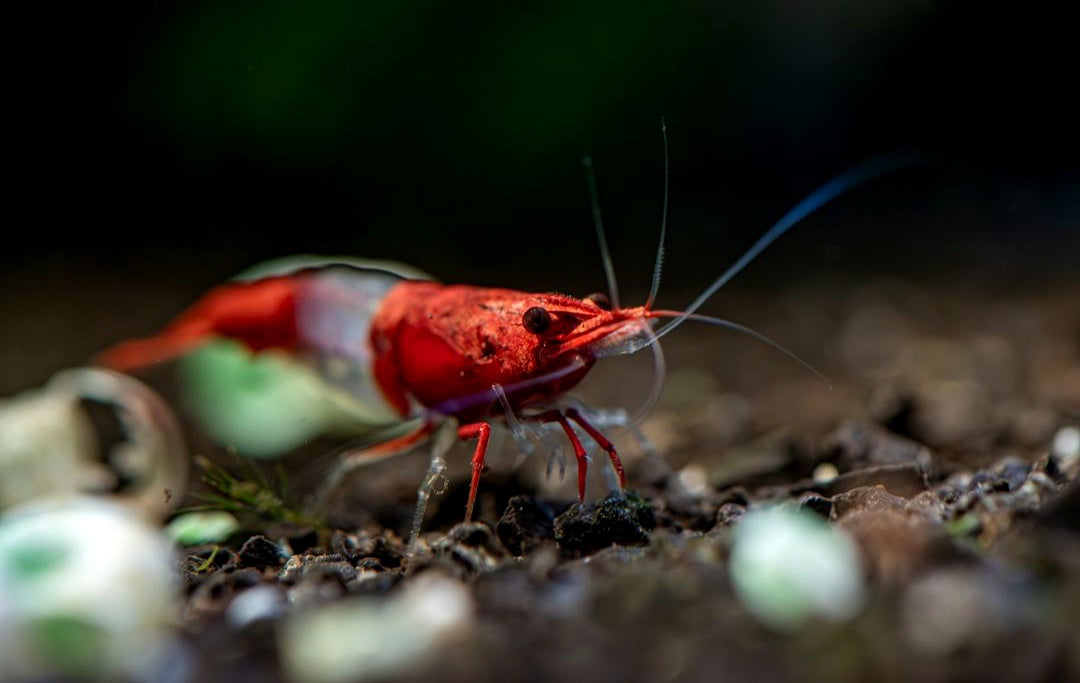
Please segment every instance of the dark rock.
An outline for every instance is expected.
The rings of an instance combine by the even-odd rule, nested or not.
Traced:
[[[406,555],[406,549],[405,545],[395,538],[392,540],[381,536],[375,539],[374,546],[368,556],[378,559],[382,564],[388,568],[397,568],[401,566]]]
[[[655,527],[655,516],[650,503],[633,492],[615,492],[599,503],[573,505],[555,520],[555,539],[564,553],[572,555],[588,554],[614,544],[627,545],[640,545],[648,542],[650,530]]]
[[[341,555],[353,561],[359,560],[361,553],[359,540],[356,535],[343,532],[339,530],[335,530],[331,535],[329,542],[330,553]]]
[[[428,549],[420,548],[409,561],[409,571],[413,573],[430,568],[439,568],[460,579],[469,580],[498,568],[509,555],[489,526],[483,523],[475,522],[457,524],[447,535],[437,540]]]
[[[936,487],[935,491],[938,497],[945,505],[952,506],[957,505],[961,498],[967,494],[971,487],[972,478],[970,474],[965,472],[958,472],[951,475],[943,482]]]
[[[856,512],[874,512],[885,510],[904,512],[908,511],[911,506],[908,500],[889,493],[884,487],[878,486],[857,488],[832,497],[833,513],[833,519],[841,519],[849,514]]]
[[[227,605],[236,594],[246,589],[261,583],[263,578],[259,570],[251,568],[237,571],[220,570],[211,575],[194,590],[185,607],[185,620],[201,620],[222,613]]]
[[[272,567],[279,567],[288,559],[288,555],[284,549],[264,536],[256,535],[248,539],[243,545],[237,555],[237,568],[253,568],[261,570]]]
[[[466,546],[486,550],[493,554],[503,554],[504,550],[499,544],[489,525],[479,522],[463,523],[455,525],[448,534],[448,539],[456,543]]]
[[[1062,467],[1060,460],[1054,453],[1046,453],[1036,461],[1032,467],[1032,472],[1039,472],[1044,474],[1055,482],[1060,484],[1069,482],[1067,474]]]
[[[519,495],[511,498],[505,511],[496,526],[496,532],[505,547],[515,556],[523,556],[547,540],[554,538],[554,513],[550,507],[532,497]]]
[[[206,545],[190,549],[190,553],[184,557],[180,568],[186,584],[190,587],[199,584],[214,572],[228,565],[235,565],[236,559],[235,553],[226,547],[215,545]]]
[[[971,477],[968,490],[979,493],[991,491],[995,489],[995,479],[991,473],[986,471],[978,471]]]
[[[1025,482],[1031,469],[1029,465],[1014,458],[1007,458],[998,464],[993,473],[995,478],[992,483],[994,490],[1001,491],[1017,491]]]
[[[337,576],[343,584],[357,577],[358,571],[343,555],[293,555],[282,569],[279,576],[281,581],[285,583],[293,583],[304,577],[314,574]]]
[[[359,572],[377,572],[386,571],[386,567],[376,558],[372,557],[366,557],[368,558],[363,558],[358,562],[356,567]]]
[[[728,503],[736,504],[745,508],[750,502],[750,496],[747,490],[740,486],[726,489],[718,494],[716,499],[716,503],[721,506]]]
[[[1059,495],[1052,499],[1039,514],[1039,519],[1043,524],[1068,530],[1075,533],[1080,532],[1080,480],[1074,482]]]
[[[732,502],[728,502],[720,506],[716,514],[716,526],[721,527],[727,527],[732,525],[742,517],[746,512],[746,505]]]
[[[391,531],[386,531],[378,535],[359,534],[359,535],[336,533],[331,539],[331,548],[333,552],[344,555],[354,562],[364,558],[375,558],[384,568],[391,569],[401,567],[406,555],[406,544]]]
[[[807,492],[801,496],[798,502],[800,508],[805,508],[827,519],[828,519],[832,511],[833,504],[832,500],[814,492]]]
[[[318,533],[315,529],[308,527],[298,527],[296,528],[288,529],[284,537],[286,543],[291,554],[302,554],[311,551],[320,550]]]

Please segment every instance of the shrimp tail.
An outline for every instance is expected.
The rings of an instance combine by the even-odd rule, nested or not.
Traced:
[[[207,336],[196,329],[176,330],[146,338],[128,340],[117,344],[94,357],[94,364],[121,372],[131,372],[174,359],[195,347]]]
[[[226,337],[236,339],[255,351],[270,348],[292,349],[297,345],[296,298],[301,278],[284,276],[267,278],[250,282],[234,282],[211,290],[159,333],[149,337],[124,341],[104,351],[95,358],[96,364],[119,371],[128,372],[175,359],[213,337]]]

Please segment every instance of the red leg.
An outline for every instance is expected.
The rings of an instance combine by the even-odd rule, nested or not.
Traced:
[[[613,444],[598,430],[588,422],[584,418],[576,408],[570,407],[566,412],[566,416],[578,424],[596,441],[598,445],[608,453],[612,466],[616,473],[621,487],[626,488],[626,477],[624,468]]]
[[[458,430],[459,439],[465,440],[477,438],[477,444],[471,461],[472,465],[472,474],[465,518],[465,522],[470,522],[472,514],[480,477],[483,467],[491,431],[490,425],[483,422],[462,425]]]
[[[584,502],[588,466],[585,449],[567,419],[558,411],[553,410],[537,416],[538,419],[544,422],[558,422],[564,430],[573,447],[578,464],[578,478],[579,500]]]

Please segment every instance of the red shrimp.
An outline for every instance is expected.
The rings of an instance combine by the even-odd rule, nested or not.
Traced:
[[[875,158],[829,181],[789,211],[691,304],[679,312],[652,307],[658,289],[666,219],[667,192],[665,183],[665,215],[651,294],[643,306],[621,307],[590,175],[595,217],[611,294],[578,298],[401,278],[390,268],[371,268],[339,263],[300,264],[263,277],[225,284],[210,291],[159,333],[148,338],[119,343],[99,356],[101,364],[126,372],[184,354],[220,336],[241,342],[256,354],[273,348],[305,362],[334,358],[347,360],[353,375],[347,391],[383,400],[388,406],[386,425],[421,415],[418,427],[376,449],[389,453],[428,437],[445,418],[457,420],[460,439],[476,439],[465,519],[471,519],[493,418],[559,424],[573,448],[578,464],[578,496],[584,501],[587,465],[586,450],[573,425],[578,426],[607,453],[621,488],[626,486],[626,474],[614,444],[576,408],[556,408],[556,401],[581,381],[601,356],[630,353],[650,345],[688,319],[746,332],[776,347],[769,339],[734,323],[694,313],[702,304],[768,246],[802,218],[845,191],[872,178],[909,163],[906,157]],[[670,322],[654,331],[654,321],[665,318]],[[319,371],[330,382],[332,373]]]

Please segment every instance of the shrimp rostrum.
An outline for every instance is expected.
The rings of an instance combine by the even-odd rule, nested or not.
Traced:
[[[594,194],[594,211],[610,293],[579,298],[555,294],[437,283],[403,266],[348,260],[316,260],[302,257],[269,264],[209,292],[155,335],[120,343],[100,355],[99,362],[116,370],[129,371],[182,356],[194,359],[196,386],[229,383],[228,372],[198,372],[200,358],[210,354],[237,359],[236,364],[267,363],[300,379],[285,387],[272,385],[256,395],[235,394],[227,409],[242,411],[273,403],[276,390],[284,403],[314,386],[336,406],[336,426],[358,426],[394,436],[367,453],[384,455],[411,446],[452,424],[459,439],[476,440],[465,518],[471,520],[493,420],[505,419],[512,424],[554,424],[564,432],[578,461],[578,497],[584,501],[588,458],[578,428],[606,453],[621,488],[627,477],[615,446],[583,411],[559,401],[602,358],[658,347],[657,341],[688,319],[747,333],[776,347],[762,335],[732,322],[696,314],[698,308],[791,226],[844,191],[904,164],[904,160],[877,158],[832,179],[790,210],[684,310],[655,309],[664,239],[664,225],[650,295],[642,306],[621,306]],[[209,413],[203,420],[212,436],[242,452],[284,450],[335,426],[316,420],[302,420],[311,431],[268,445],[258,438],[274,425],[259,425],[254,436],[237,433]],[[428,478],[421,487],[414,534],[419,527],[432,476],[441,473],[442,455],[437,448]],[[287,410],[263,421],[287,419]],[[302,411],[308,402],[294,401],[295,410]]]

